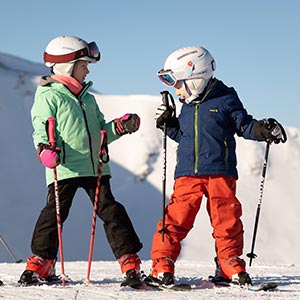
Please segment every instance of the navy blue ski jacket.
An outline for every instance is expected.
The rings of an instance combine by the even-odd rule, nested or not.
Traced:
[[[253,130],[253,126],[256,121],[251,115],[249,115],[241,102],[234,88],[228,87],[220,80],[213,78],[203,94],[188,105],[183,100],[179,100],[183,103],[178,119],[178,126],[168,130],[167,135],[178,143],[177,159],[177,163],[174,176],[176,178],[183,176],[220,175],[226,175],[238,178],[237,166],[235,134],[249,140],[256,140]]]

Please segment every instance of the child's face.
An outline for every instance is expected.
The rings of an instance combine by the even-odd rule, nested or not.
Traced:
[[[174,87],[176,91],[176,96],[178,96],[183,99],[185,99],[189,97],[189,96],[182,81],[178,81],[175,85]]]
[[[89,72],[88,65],[89,64],[88,61],[80,60],[75,63],[73,71],[73,75],[72,75],[76,80],[82,84],[84,83],[86,77]]]

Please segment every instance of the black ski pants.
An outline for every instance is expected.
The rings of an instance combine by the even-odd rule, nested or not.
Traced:
[[[123,255],[129,253],[136,253],[143,247],[134,229],[131,221],[123,205],[116,201],[111,191],[110,184],[110,176],[102,176],[101,181],[97,215],[103,222],[106,235],[114,255],[118,259]],[[46,259],[51,259],[56,258],[59,246],[58,237],[55,200],[54,184],[48,185],[48,194],[46,206],[42,210],[35,226],[31,245],[32,253]],[[97,177],[79,177],[58,181],[58,186],[60,207],[61,221],[62,225],[67,218],[72,204],[73,199],[78,188],[83,188],[88,195],[93,205],[94,202],[97,182]]]

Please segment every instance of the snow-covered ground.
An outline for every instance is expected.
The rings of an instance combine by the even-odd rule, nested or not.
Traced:
[[[30,247],[31,236],[36,219],[46,200],[46,191],[43,166],[37,161],[32,141],[32,128],[30,120],[30,109],[32,105],[34,92],[40,76],[49,72],[44,66],[36,64],[8,55],[0,53],[0,126],[1,130],[0,181],[1,198],[0,203],[0,233],[3,237],[17,258],[25,260],[31,254]],[[300,173],[300,129],[285,126],[288,136],[288,143],[271,146],[255,251],[258,256],[248,270],[255,282],[266,280],[277,281],[280,285],[278,291],[270,293],[254,293],[232,289],[203,289],[184,293],[172,292],[173,299],[218,299],[254,299],[259,296],[268,299],[300,299],[300,237],[299,233],[300,223],[299,181]],[[141,126],[139,132],[123,137],[109,146],[112,174],[111,184],[116,199],[125,205],[144,247],[139,254],[144,262],[143,268],[147,274],[150,268],[150,252],[152,237],[157,220],[161,218],[162,132],[155,128],[154,116],[156,108],[161,102],[161,95],[144,95],[110,96],[95,93],[99,106],[105,114],[107,121],[129,112],[137,112],[141,118]],[[146,292],[120,289],[121,278],[119,268],[113,257],[103,232],[101,221],[98,219],[94,250],[94,259],[91,278],[97,283],[91,286],[79,285],[62,287],[37,287],[17,288],[9,285],[16,282],[24,269],[24,263],[14,264],[4,247],[0,244],[0,279],[8,285],[0,288],[0,299],[124,299],[165,299],[170,292]],[[240,177],[237,183],[237,194],[243,206],[243,219],[245,234],[245,250],[244,257],[248,263],[246,253],[250,251],[255,216],[258,200],[262,166],[265,149],[265,144],[237,138],[238,169]],[[75,198],[68,220],[64,224],[63,240],[66,265],[66,274],[76,281],[85,280],[92,216],[92,207],[85,194],[80,190]],[[212,231],[205,209],[205,198],[195,223],[193,229],[184,241],[180,259],[176,266],[179,279],[188,280],[192,283],[199,283],[201,278],[205,278],[213,273],[214,244],[211,235]],[[167,159],[167,196],[172,192],[173,172],[176,161],[176,144],[168,140]],[[272,117],[272,112],[266,112],[266,117]],[[246,107],[248,99],[242,99]],[[59,273],[59,262],[57,268]]]
[[[180,292],[174,291],[150,291],[134,290],[130,288],[120,288],[121,279],[119,267],[116,262],[104,261],[97,261],[92,263],[91,278],[93,284],[85,285],[87,267],[87,263],[82,261],[65,263],[65,273],[73,280],[73,284],[64,286],[15,287],[19,274],[24,270],[24,263],[19,264],[5,263],[0,263],[0,278],[4,281],[6,285],[0,287],[0,299],[30,299],[34,300],[43,299],[52,300],[61,299],[65,300],[69,299],[84,300],[125,300],[129,299],[134,300],[164,300],[169,297],[174,300],[179,299],[191,300],[198,299],[222,300],[243,299],[249,300],[258,299],[269,299],[296,300],[300,299],[300,266],[290,265],[256,265],[250,268],[254,284],[258,284],[261,282],[274,282],[278,283],[278,287],[275,291],[265,292],[255,292],[242,289],[238,287],[226,288],[228,287],[220,287],[214,288],[206,281],[208,276],[214,272],[214,265],[210,263],[202,263],[198,261],[190,261],[180,260],[177,264],[178,281],[183,282],[188,282],[196,288],[191,291]],[[150,261],[143,261],[142,267],[146,272],[150,267]],[[61,269],[58,261],[57,268],[57,272]]]

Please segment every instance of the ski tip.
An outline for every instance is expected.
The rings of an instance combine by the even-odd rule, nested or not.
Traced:
[[[263,284],[259,287],[258,287],[257,291],[271,291],[277,288],[278,286],[278,284],[273,282],[271,282]]]
[[[176,284],[171,287],[172,290],[179,291],[188,291],[192,290],[192,288],[190,284],[184,283],[178,283],[180,284]]]

